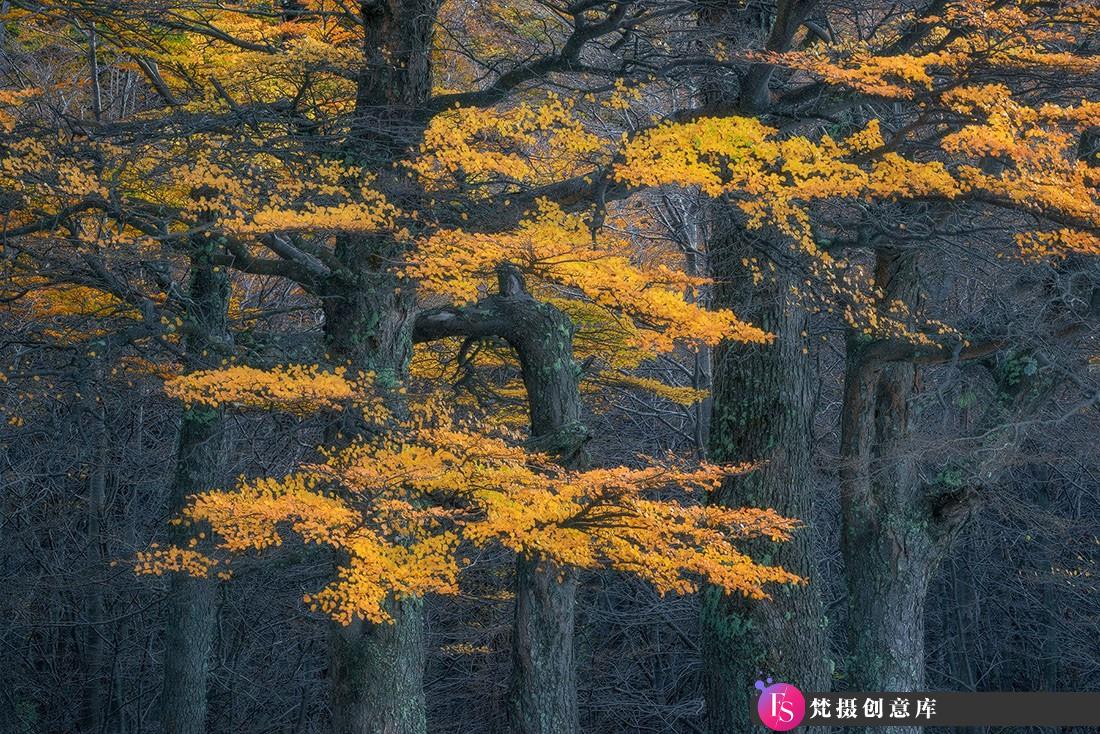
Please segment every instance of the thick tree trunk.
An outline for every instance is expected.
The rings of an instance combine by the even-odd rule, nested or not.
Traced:
[[[856,690],[920,691],[924,678],[924,600],[935,562],[935,544],[927,529],[928,516],[921,502],[921,484],[913,479],[912,462],[905,458],[903,442],[909,427],[908,407],[914,376],[912,363],[866,364],[860,357],[861,345],[854,338],[849,342],[842,436],[842,495],[843,527],[842,546],[847,570],[851,651],[848,685]]]
[[[432,41],[440,0],[387,0],[361,4],[363,35],[361,71],[356,79],[356,107],[350,134],[344,146],[349,157],[384,176],[391,174],[391,161],[416,148],[421,127],[409,123],[430,94]],[[355,371],[374,372],[379,386],[387,389],[391,409],[399,416],[403,414],[400,386],[405,382],[412,351],[411,316],[414,304],[413,290],[394,275],[393,269],[403,258],[403,245],[389,236],[340,237],[335,254],[345,268],[321,289],[326,347],[330,359]],[[427,730],[423,678],[426,649],[422,599],[390,601],[392,624],[378,625],[362,622],[331,632],[329,679],[334,731],[338,734],[421,734]],[[329,428],[331,445],[362,434],[350,414],[342,416]]]
[[[512,726],[516,734],[576,734],[580,729],[577,701],[573,635],[577,581],[575,572],[529,554],[517,558],[510,697]],[[580,419],[581,405],[578,384],[579,370],[573,359],[573,325],[567,316],[551,305],[534,301],[527,292],[517,270],[503,265],[498,272],[501,297],[512,301],[509,328],[502,335],[517,352],[527,393],[533,446],[557,456],[566,467],[582,463],[581,451],[587,435]]]
[[[401,734],[426,731],[423,679],[426,645],[421,598],[410,598],[387,605],[393,620],[392,624],[374,624],[357,620],[345,627],[334,627],[330,636],[333,731],[337,734]]]
[[[859,333],[850,335],[847,346],[847,363],[841,423],[841,462],[842,550],[847,572],[850,654],[847,687],[857,691],[915,691],[924,687],[925,656],[924,617],[928,584],[946,546],[924,487],[914,469],[914,458],[906,445],[910,432],[910,404],[914,389],[915,367],[912,361],[878,361],[869,356],[874,342]],[[915,257],[912,253],[881,251],[877,254],[875,280],[887,303],[899,300],[916,309],[917,289]],[[898,727],[899,734],[915,734],[916,728]]]
[[[334,734],[422,734],[427,731],[423,678],[426,649],[422,598],[410,598],[388,603],[392,623],[376,624],[357,620],[347,627],[335,627],[330,634],[329,680]],[[347,301],[326,303],[326,332],[331,356],[339,363],[350,361],[358,370],[375,372],[381,388],[400,386],[406,376],[411,349],[408,293],[396,293],[392,286],[385,297],[385,291],[357,289],[351,293],[357,306]],[[349,416],[342,413],[330,429],[332,444],[337,434],[349,438],[361,434],[361,427],[347,423]],[[390,408],[401,413],[401,392],[393,388],[389,392]],[[370,304],[364,294],[390,302]]]
[[[808,354],[807,315],[789,294],[794,277],[780,270],[771,281],[755,285],[741,264],[743,257],[767,257],[768,244],[745,230],[737,216],[727,209],[716,212],[710,246],[713,273],[718,282],[714,306],[728,307],[775,335],[775,342],[760,346],[724,345],[715,353],[712,419],[709,444],[709,459],[722,462],[762,461],[756,471],[727,480],[713,499],[724,505],[770,507],[787,516],[799,518],[807,525],[785,544],[758,542],[750,550],[810,579],[810,585],[778,588],[770,601],[747,600],[712,587],[704,592],[702,612],[703,649],[708,732],[746,731],[755,697],[754,681],[762,675],[793,683],[804,690],[829,690],[831,671],[823,609],[817,586],[811,511],[814,490],[810,484],[814,375]]]
[[[214,582],[175,573],[170,579],[166,610],[164,677],[161,694],[161,720],[165,734],[202,734],[206,732],[207,682],[216,611]],[[169,494],[169,511],[174,517],[182,510],[190,495],[217,486],[224,460],[222,411],[202,406],[194,406],[184,409],[178,436],[176,468]],[[191,370],[214,366],[223,346],[229,342],[227,311],[230,293],[229,278],[225,271],[211,265],[203,252],[192,258],[187,320],[190,328],[184,341],[186,368]],[[192,529],[180,525],[170,526],[169,541],[185,548],[192,535]]]
[[[422,734],[427,731],[423,676],[426,651],[422,598],[389,601],[392,623],[378,624],[357,620],[347,627],[334,627],[330,633],[329,688],[333,731],[337,734]],[[372,372],[391,409],[400,418],[405,412],[401,386],[406,378],[412,351],[412,326],[413,292],[388,269],[401,255],[402,245],[389,237],[348,236],[340,240],[335,253],[354,275],[347,281],[334,281],[322,295],[325,343],[329,359],[358,373]],[[365,436],[369,429],[353,411],[344,411],[336,416],[327,431],[326,444],[337,445]]]
[[[517,733],[572,734],[580,731],[576,689],[575,664],[573,651],[575,606],[577,579],[575,572],[536,558],[521,555],[517,560],[515,588],[515,610],[512,647],[511,712],[512,730]]]
[[[756,698],[754,682],[763,675],[792,683],[804,690],[829,690],[833,666],[829,657],[824,612],[816,580],[811,485],[814,371],[810,360],[806,313],[790,292],[799,280],[781,264],[758,285],[742,263],[747,257],[765,265],[785,253],[787,246],[780,237],[747,231],[742,216],[727,202],[715,202],[709,210],[711,271],[716,280],[714,306],[731,309],[775,335],[774,343],[759,346],[723,345],[714,354],[711,421],[708,444],[709,459],[722,462],[762,462],[754,472],[727,480],[713,499],[723,505],[768,507],[806,523],[789,542],[776,545],[759,540],[748,549],[810,580],[810,585],[778,588],[771,600],[761,602],[728,595],[716,587],[704,590],[701,619],[708,732],[748,731]],[[758,62],[741,78],[738,88],[709,84],[703,88],[706,103],[764,115],[772,104],[768,87],[774,67]],[[765,48],[772,51],[786,51],[798,29],[815,6],[817,0],[783,0],[777,4]],[[706,10],[700,17],[705,27],[736,35],[762,23],[761,7],[732,2]]]

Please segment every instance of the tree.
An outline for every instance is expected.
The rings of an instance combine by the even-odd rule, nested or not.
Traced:
[[[300,6],[290,15],[265,6],[216,10],[184,5],[165,13],[149,8],[34,7],[34,17],[44,25],[74,23],[95,28],[99,45],[132,57],[162,101],[155,132],[133,122],[82,121],[78,155],[89,152],[97,165],[66,162],[83,176],[65,190],[68,217],[106,219],[128,236],[174,255],[195,235],[206,236],[215,249],[204,257],[211,267],[289,279],[319,303],[323,315],[324,353],[317,361],[340,366],[355,381],[368,378],[380,390],[387,413],[399,426],[408,410],[404,391],[417,323],[414,281],[434,286],[447,256],[461,255],[465,270],[450,271],[447,288],[466,296],[483,272],[507,261],[630,325],[623,340],[642,354],[667,351],[685,339],[710,344],[720,338],[761,341],[766,335],[725,311],[710,313],[682,299],[682,290],[705,286],[704,280],[682,274],[666,253],[653,253],[659,264],[634,264],[631,238],[602,235],[603,209],[587,217],[565,211],[547,197],[515,225],[539,192],[567,201],[593,164],[609,158],[612,141],[584,130],[571,106],[548,94],[538,103],[491,109],[513,91],[554,73],[582,72],[581,51],[644,21],[644,15],[627,20],[627,5],[564,9],[574,27],[550,34],[565,45],[465,93],[432,95],[430,65],[437,4],[363,6],[358,11]],[[333,712],[337,730],[423,730],[421,591],[440,590],[431,585],[386,601],[365,621],[333,633]],[[517,639],[515,696],[528,730],[576,730],[570,655],[571,583],[557,584],[558,569],[535,554],[520,561],[520,587],[543,591],[520,597],[518,629],[533,630],[537,624],[521,619],[557,619],[562,631],[551,640]],[[567,322],[547,303],[531,309],[548,333],[505,332],[497,335],[519,345],[536,446],[571,463],[583,438]],[[345,411],[333,418],[327,443],[350,450],[380,429]],[[490,249],[476,222],[497,215],[489,197],[516,194]],[[44,213],[24,209],[13,237],[51,230],[57,209]],[[47,152],[11,183],[25,191],[37,172],[55,164]],[[167,569],[203,565],[194,551],[168,550]],[[502,144],[529,148],[551,147],[544,160],[498,152]],[[559,693],[543,704],[543,688],[548,679]],[[545,371],[525,362],[546,360]]]
[[[1070,368],[1049,360],[1054,345],[1086,332],[1094,299],[1083,296],[1097,248],[1095,59],[1088,40],[1099,20],[1087,3],[931,3],[926,8],[790,2],[734,8],[668,3],[8,3],[0,154],[6,299],[33,333],[34,358],[113,369],[143,358],[143,386],[179,369],[190,374],[165,381],[190,417],[213,416],[196,437],[195,487],[177,481],[175,543],[141,558],[142,569],[226,574],[200,523],[210,522],[229,551],[290,538],[282,522],[327,565],[336,581],[310,595],[319,610],[352,624],[332,627],[329,668],[335,729],[421,731],[426,729],[424,616],[426,598],[446,595],[465,577],[462,553],[517,555],[512,701],[514,727],[527,731],[575,731],[574,569],[613,568],[645,579],[660,590],[685,592],[701,581],[714,584],[706,614],[711,728],[732,726],[745,702],[731,682],[765,664],[775,674],[824,680],[828,666],[819,660],[795,667],[792,651],[824,637],[810,534],[774,550],[769,540],[790,530],[763,507],[805,517],[810,507],[812,388],[832,391],[832,381],[814,378],[810,334],[841,329],[846,385],[834,427],[838,459],[850,655],[838,654],[845,682],[858,687],[917,686],[923,681],[925,590],[975,504],[1026,438],[1013,427],[1035,413],[1042,396],[1069,389],[1053,376]],[[755,475],[660,457],[594,457],[591,409],[608,401],[602,389],[646,393],[648,401],[699,402],[706,383],[697,369],[690,386],[660,383],[651,366],[717,349],[711,460],[760,464]],[[179,505],[183,491],[205,489],[217,474],[210,439],[219,414],[276,427],[264,446],[295,435],[295,442],[322,444],[325,452],[306,459],[248,465],[241,486]],[[703,207],[716,280],[701,277],[702,250],[658,221],[672,186],[711,200]],[[982,285],[982,308],[971,308],[928,273],[984,254],[1004,261],[1013,278]],[[983,370],[990,406],[960,416],[931,404]],[[726,600],[730,588],[756,596],[767,581],[793,581],[790,571],[810,577],[772,605]],[[433,473],[397,482],[373,475],[370,468],[429,456]],[[16,336],[5,343],[20,384],[39,376]],[[201,634],[189,637],[193,690],[204,658]],[[931,415],[956,428],[950,440],[930,442]],[[65,303],[62,316],[33,309],[36,296]],[[216,305],[182,283],[206,279]],[[87,670],[103,670],[95,644],[88,644]],[[56,338],[77,319],[85,331]]]
[[[908,30],[876,49],[797,51],[763,55],[762,59],[816,74],[826,82],[847,86],[859,93],[913,103],[890,138],[883,137],[878,118],[839,143],[825,135],[819,144],[798,136],[777,140],[774,152],[760,142],[774,133],[747,119],[725,118],[672,126],[638,138],[620,174],[633,182],[694,184],[713,196],[740,195],[751,226],[778,228],[799,245],[830,299],[840,296],[850,329],[840,465],[852,661],[847,675],[854,688],[865,690],[920,690],[923,681],[924,605],[928,580],[963,522],[970,516],[976,489],[922,484],[905,446],[911,431],[911,407],[917,364],[985,357],[1005,346],[995,339],[967,337],[919,313],[918,247],[907,231],[919,231],[908,219],[888,227],[876,226],[874,215],[842,223],[830,232],[825,221],[813,221],[807,205],[816,200],[912,201],[907,214],[936,232],[936,217],[957,206],[1016,211],[1038,218],[1039,227],[1016,229],[1013,240],[1024,254],[1060,257],[1095,253],[1097,203],[1089,184],[1095,171],[1076,154],[1094,102],[1057,104],[1049,87],[1039,94],[1045,104],[1031,106],[1007,85],[1025,72],[1032,83],[1065,73],[1080,74],[1085,89],[1096,60],[1067,50],[1096,22],[1094,11],[1079,5],[987,8],[980,2],[931,9]],[[874,250],[874,262],[863,268],[835,257],[861,246]],[[922,160],[901,157],[910,146],[914,153],[931,150]],[[854,241],[846,239],[842,227],[858,227]],[[989,465],[981,464],[982,484],[992,476]]]

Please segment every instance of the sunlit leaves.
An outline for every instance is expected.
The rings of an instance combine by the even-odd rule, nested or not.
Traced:
[[[372,376],[349,377],[343,368],[328,370],[312,365],[288,365],[271,369],[236,366],[219,369],[193,372],[168,380],[164,387],[166,394],[187,404],[214,407],[234,407],[276,410],[305,415],[322,410],[341,410],[349,404],[358,404],[378,419],[384,418],[384,407],[369,392]]]
[[[565,213],[551,202],[543,201],[536,212],[522,221],[516,230],[491,235],[444,229],[420,243],[406,270],[429,292],[442,293],[460,301],[474,301],[498,263],[509,262],[544,281],[573,289],[590,302],[632,320],[637,328],[629,335],[635,346],[653,352],[669,351],[676,342],[716,343],[722,339],[761,343],[768,338],[762,330],[741,321],[728,311],[710,311],[684,299],[684,291],[705,285],[707,281],[664,264],[649,265],[634,261],[630,239],[608,232],[594,233],[583,215]]]

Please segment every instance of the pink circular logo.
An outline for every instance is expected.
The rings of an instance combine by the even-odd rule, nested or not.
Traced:
[[[761,691],[757,706],[759,716],[763,724],[771,730],[783,732],[791,730],[798,726],[803,720],[805,713],[805,700],[802,694],[795,686],[785,683],[771,683],[770,678],[767,685],[762,681],[756,681],[756,688]]]

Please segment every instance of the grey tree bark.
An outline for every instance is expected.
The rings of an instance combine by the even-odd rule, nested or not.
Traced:
[[[166,608],[164,671],[160,701],[161,721],[165,734],[204,734],[206,729],[209,659],[214,633],[216,606],[214,581],[175,573],[170,579]],[[194,370],[213,367],[230,339],[227,317],[230,289],[228,272],[211,264],[211,254],[216,244],[208,241],[193,255],[186,307],[185,369]],[[222,410],[197,405],[184,408],[178,436],[176,468],[169,491],[168,508],[171,515],[177,515],[184,507],[189,496],[216,486],[220,478],[224,455],[224,421]],[[171,525],[169,529],[169,542],[186,547],[193,531],[182,525]]]
[[[333,731],[339,734],[424,734],[427,725],[423,681],[426,647],[422,599],[412,598],[388,603],[393,623],[382,624],[360,621],[330,630],[329,680]],[[381,234],[377,237],[349,236],[341,238],[335,253],[346,268],[344,276],[331,279],[322,292],[325,343],[330,361],[350,366],[352,372],[372,372],[396,416],[405,412],[399,387],[406,378],[412,347],[411,339],[413,292],[389,271],[388,264],[400,256],[402,245]],[[335,446],[363,435],[366,428],[349,410],[335,417],[325,442]]]
[[[916,367],[914,359],[882,359],[874,353],[879,343],[861,334],[849,334],[841,422],[841,466],[842,552],[846,566],[849,612],[849,655],[847,687],[856,690],[883,691],[922,691],[925,678],[925,605],[930,578],[970,509],[962,496],[936,495],[920,481],[909,442]],[[919,286],[915,253],[884,248],[877,251],[874,278],[885,302],[900,300],[916,312]],[[903,734],[916,734],[916,727],[897,727]]]
[[[352,129],[344,147],[348,156],[374,170],[388,170],[390,161],[414,147],[417,127],[408,121],[430,96],[432,39],[440,0],[394,0],[361,5],[364,36],[361,70],[356,79],[356,107]],[[338,734],[422,734],[427,730],[423,677],[426,648],[422,599],[391,600],[392,625],[361,622],[331,630],[329,676],[333,730]],[[374,371],[380,387],[397,388],[405,381],[412,350],[413,289],[393,273],[393,266],[402,259],[404,246],[390,236],[341,236],[334,253],[341,267],[316,288],[323,304],[325,345],[330,360],[359,372]],[[363,427],[350,424],[346,415],[330,427],[330,444],[360,435]],[[400,392],[392,388],[387,396],[396,415],[403,414]]]
[[[723,345],[715,353],[709,459],[721,462],[763,462],[754,472],[728,479],[712,499],[724,505],[769,507],[786,516],[800,518],[806,525],[786,543],[755,542],[751,551],[811,580],[809,585],[782,587],[767,601],[747,600],[713,588],[704,591],[701,615],[708,732],[745,731],[755,699],[754,681],[763,676],[791,682],[805,690],[829,690],[831,673],[823,605],[815,582],[817,574],[813,537],[813,489],[811,479],[815,374],[808,355],[807,316],[790,292],[796,277],[780,269],[769,282],[756,285],[740,265],[742,257],[767,257],[769,244],[748,232],[728,209],[711,236],[712,270],[718,283],[714,305],[729,308],[775,335],[774,342],[764,345]]]
[[[701,617],[708,732],[747,731],[755,698],[754,680],[768,676],[793,683],[805,690],[829,690],[833,665],[829,657],[824,610],[815,580],[811,478],[815,373],[809,356],[806,313],[791,292],[799,278],[781,263],[786,243],[773,234],[749,232],[734,205],[719,200],[709,208],[709,251],[715,280],[714,307],[729,308],[775,335],[772,344],[753,346],[722,344],[714,354],[711,421],[708,444],[709,459],[721,462],[762,462],[757,471],[727,480],[712,499],[723,505],[768,507],[806,523],[789,542],[777,545],[759,541],[749,550],[811,580],[809,585],[777,589],[772,600],[762,602],[731,596],[714,587],[704,590]],[[706,103],[765,115],[771,106],[769,86],[774,67],[760,63],[752,65],[736,91],[719,86],[705,88]],[[772,51],[787,51],[797,30],[817,3],[813,0],[792,0],[778,3],[765,48]],[[731,6],[713,10],[704,20],[720,27],[743,22],[744,8]],[[747,258],[763,263],[780,262],[775,271],[756,284],[741,263]]]

